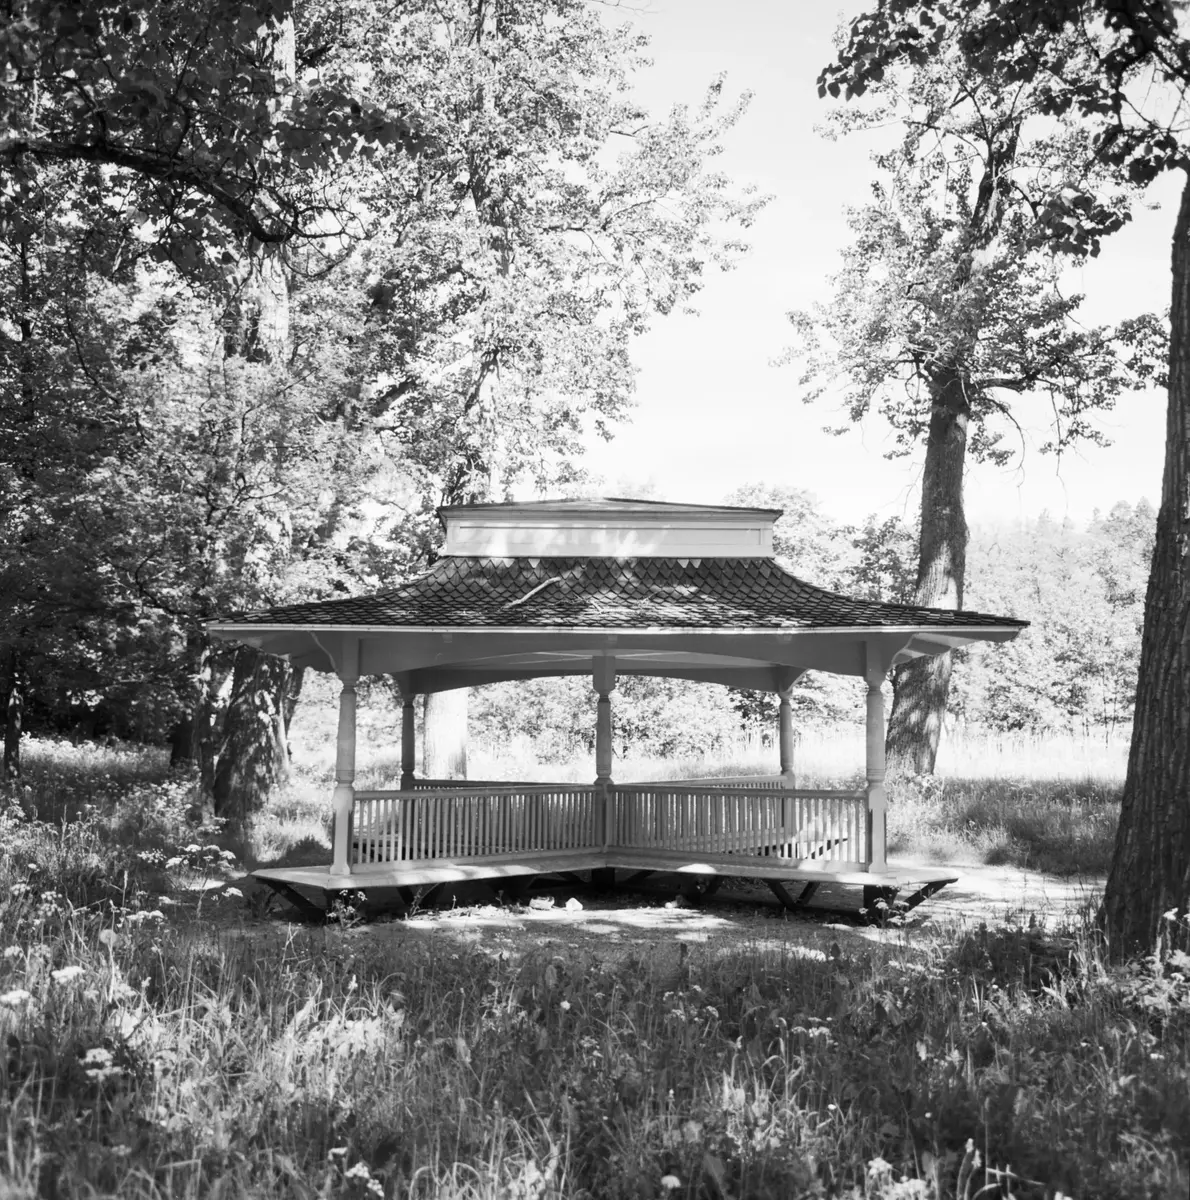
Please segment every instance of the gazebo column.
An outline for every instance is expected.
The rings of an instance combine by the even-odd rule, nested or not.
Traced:
[[[351,874],[350,862],[355,793],[354,789],[356,738],[356,686],[359,676],[359,639],[345,634],[342,659],[337,672],[342,684],[339,705],[336,763],[336,784],[333,795],[333,856],[330,876],[332,880],[349,878]]]
[[[882,872],[887,870],[887,843],[886,820],[887,810],[885,740],[886,735],[884,705],[882,687],[888,669],[878,647],[870,642],[866,645],[866,660],[865,679],[867,686],[866,721],[866,785],[868,818],[870,871]]]
[[[593,685],[597,695],[596,733],[595,742],[596,787],[602,794],[601,812],[597,807],[600,828],[596,829],[596,838],[606,851],[614,828],[614,786],[612,776],[613,751],[612,746],[612,718],[610,696],[616,685],[615,660],[610,655],[593,659]]]
[[[415,696],[411,693],[402,693],[401,761],[401,773],[400,786],[402,791],[411,789],[415,781],[416,732],[415,717]]]
[[[779,755],[780,771],[784,785],[792,787],[794,783],[794,737],[791,702],[792,688],[787,688],[778,691],[779,702]]]

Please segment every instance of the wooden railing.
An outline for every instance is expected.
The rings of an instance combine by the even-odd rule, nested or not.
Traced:
[[[793,786],[791,781],[780,773],[768,775],[756,775],[713,777],[649,781],[649,786],[660,786],[689,787],[693,786],[724,787],[765,790],[787,790]]]
[[[603,791],[591,786],[559,785],[488,785],[464,780],[467,786],[429,792],[365,791],[356,792],[353,827],[354,861],[358,865],[443,859],[482,859],[490,856],[602,848]]]
[[[451,786],[431,791],[356,791],[353,826],[353,863],[359,865],[440,860],[480,860],[496,856],[619,848],[706,855],[749,855],[774,857],[792,863],[865,865],[869,860],[866,798],[864,792],[704,785],[690,783],[613,785],[606,798],[603,787],[566,784],[491,784],[475,781],[452,781]]]
[[[796,789],[747,789],[680,784],[616,785],[608,844],[623,847],[715,855],[730,854],[766,855],[796,861],[866,863],[868,851],[866,798],[864,792]]]

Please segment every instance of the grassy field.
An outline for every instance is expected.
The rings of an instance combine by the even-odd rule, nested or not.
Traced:
[[[1126,968],[1108,967],[1087,928],[1044,934],[1024,926],[888,933],[864,943],[823,928],[774,924],[775,936],[712,954],[693,947],[675,974],[644,958],[610,963],[556,944],[509,955],[422,933],[401,921],[364,940],[348,923],[312,929],[257,920],[227,888],[194,899],[202,885],[231,869],[212,834],[186,825],[186,786],[163,779],[160,755],[44,746],[31,750],[26,785],[5,792],[0,833],[0,1196],[241,1197],[693,1198],[908,1197],[1179,1197],[1190,1183],[1190,958],[1166,951]],[[901,797],[907,838],[954,836],[973,855],[1017,839],[1032,852],[1085,809],[1110,826],[1112,781],[991,779],[954,778]],[[316,782],[314,769],[262,825],[274,842],[323,837],[321,815],[301,791]]]

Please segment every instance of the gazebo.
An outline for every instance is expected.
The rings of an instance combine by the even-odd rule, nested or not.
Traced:
[[[883,682],[894,664],[980,641],[1010,641],[1027,623],[1004,617],[854,599],[805,583],[773,560],[772,530],[781,510],[610,499],[452,506],[438,510],[447,535],[443,555],[422,575],[380,594],[249,611],[209,623],[210,634],[290,658],[294,665],[335,673],[341,679],[331,861],[327,866],[262,869],[257,878],[297,898],[302,888],[325,892],[399,888],[472,879],[504,880],[589,870],[606,884],[620,871],[763,878],[787,906],[803,905],[823,881],[859,884],[866,906],[898,896],[910,907],[956,877],[945,872],[893,871],[887,861]],[[588,675],[596,695],[596,779],[588,785],[418,779],[415,771],[414,702],[417,695],[497,682],[559,675]],[[771,775],[626,785],[612,779],[612,697],[618,677],[633,674],[665,676],[775,692],[779,699],[779,771]],[[797,788],[794,776],[791,688],[810,669],[856,676],[866,685],[866,786],[856,791]],[[356,685],[361,675],[392,675],[403,700],[400,787],[376,792],[354,789]]]

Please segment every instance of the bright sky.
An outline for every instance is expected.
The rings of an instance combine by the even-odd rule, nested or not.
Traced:
[[[914,515],[920,459],[887,461],[887,428],[877,419],[839,438],[821,432],[824,425],[842,423],[829,405],[806,406],[797,399],[797,369],[770,365],[790,341],[786,313],[824,299],[848,234],[842,208],[864,202],[872,175],[867,149],[857,137],[831,144],[814,133],[829,104],[816,96],[815,79],[832,54],[832,34],[839,21],[863,10],[859,0],[839,6],[799,0],[653,0],[630,15],[650,35],[655,66],[638,93],[654,112],[681,100],[696,104],[714,75],[726,70],[729,92],[753,91],[752,107],[728,139],[721,166],[734,178],[775,196],[750,233],[751,255],[735,272],[712,275],[698,301],[699,316],[671,315],[637,344],[634,357],[640,369],[636,416],[609,445],[594,440],[587,461],[604,494],[616,494],[617,485],[653,483],[658,499],[715,503],[736,486],[758,480],[810,489],[836,519],[859,520],[868,513]],[[1128,397],[1100,423],[1114,444],[1054,459],[1029,450],[1022,467],[971,466],[967,482],[968,518],[972,523],[1048,512],[1082,521],[1119,499],[1159,501],[1165,398],[1151,392]],[[1105,244],[1103,255],[1081,271],[1087,322],[1107,322],[1147,310],[1163,311],[1169,303],[1169,251],[1179,180],[1169,177],[1155,185],[1150,199],[1161,208],[1138,213],[1132,225]]]

